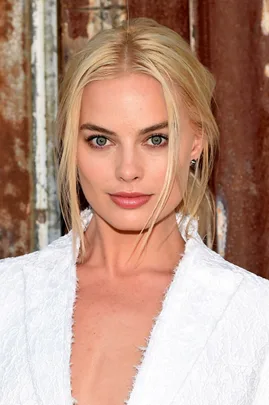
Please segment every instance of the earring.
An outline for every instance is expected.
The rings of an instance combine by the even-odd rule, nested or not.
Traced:
[[[190,166],[194,168],[196,164],[197,160],[193,159],[192,159],[190,163]]]

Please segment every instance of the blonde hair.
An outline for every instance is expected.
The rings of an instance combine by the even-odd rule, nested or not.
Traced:
[[[57,142],[57,155],[59,163],[58,172],[58,186],[59,198],[63,216],[68,229],[72,228],[74,238],[79,237],[81,242],[81,262],[85,256],[85,244],[80,214],[82,208],[80,195],[81,191],[77,174],[76,155],[76,149],[82,93],[85,86],[91,81],[110,79],[124,73],[134,72],[147,74],[159,81],[162,86],[168,113],[169,140],[168,149],[168,163],[166,175],[162,191],[155,207],[140,234],[149,227],[141,250],[145,248],[153,228],[168,199],[174,180],[179,181],[178,164],[178,152],[180,144],[180,123],[178,109],[177,94],[179,94],[186,107],[192,123],[203,138],[203,151],[194,169],[190,168],[188,183],[182,199],[175,212],[182,212],[183,216],[189,215],[190,220],[199,216],[199,232],[202,237],[210,233],[212,241],[214,236],[215,208],[214,200],[208,186],[208,182],[212,171],[214,158],[218,145],[219,132],[211,108],[212,96],[215,85],[215,81],[212,75],[198,60],[182,37],[172,30],[148,18],[137,18],[114,28],[102,31],[90,40],[87,45],[70,60],[62,85],[61,98],[58,115]]]

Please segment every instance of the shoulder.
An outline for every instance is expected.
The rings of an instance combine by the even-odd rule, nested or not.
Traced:
[[[213,284],[225,286],[237,279],[238,287],[238,292],[247,294],[246,297],[250,301],[252,299],[258,301],[264,300],[269,302],[269,280],[262,277],[248,270],[226,260],[220,255],[206,246],[199,238],[195,243],[195,250],[194,259],[201,270],[201,276],[208,278],[207,281],[211,280]]]
[[[198,240],[192,243],[193,251],[191,266],[189,273],[191,281],[190,288],[195,291],[194,304],[196,310],[198,301],[199,310],[205,318],[212,317],[217,321],[216,327],[216,331],[219,341],[223,341],[223,337],[236,348],[243,343],[244,351],[247,361],[251,358],[256,362],[256,354],[265,347],[269,357],[269,281],[249,271],[226,260],[217,253],[207,247],[203,242]]]
[[[0,292],[6,290],[7,285],[22,285],[23,279],[32,269],[42,272],[42,269],[49,272],[57,263],[61,263],[68,255],[68,258],[72,257],[72,237],[70,233],[59,238],[41,250],[20,256],[2,259],[0,261]]]

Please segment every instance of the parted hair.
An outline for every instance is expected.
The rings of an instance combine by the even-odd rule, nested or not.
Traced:
[[[56,147],[58,167],[57,174],[58,194],[63,217],[68,229],[72,229],[74,241],[79,237],[81,241],[79,259],[82,263],[85,256],[85,246],[80,211],[88,205],[79,183],[76,159],[76,154],[82,93],[85,86],[92,81],[112,79],[126,73],[141,73],[149,75],[159,81],[163,89],[168,115],[168,125],[169,135],[167,172],[160,196],[146,224],[139,234],[138,243],[142,242],[141,253],[145,247],[155,224],[168,199],[174,180],[180,182],[180,175],[178,165],[178,153],[180,146],[180,124],[178,102],[178,94],[186,107],[191,122],[203,140],[203,150],[194,168],[190,166],[188,184],[175,211],[182,213],[182,217],[189,215],[189,222],[194,218],[199,218],[199,232],[203,239],[206,235],[208,244],[213,242],[215,230],[215,206],[214,199],[208,185],[219,143],[219,132],[212,110],[213,93],[215,86],[214,76],[202,65],[187,43],[179,34],[149,18],[136,18],[123,23],[119,26],[102,31],[89,40],[86,46],[74,55],[69,61],[61,86],[57,125]]]

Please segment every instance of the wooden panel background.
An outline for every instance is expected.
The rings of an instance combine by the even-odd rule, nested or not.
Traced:
[[[225,258],[264,277],[269,278],[269,119],[269,35],[269,1],[247,0],[243,2],[232,0],[198,2],[197,10],[198,56],[210,69],[217,80],[216,97],[217,104],[216,115],[221,134],[220,154],[214,177],[214,187],[220,215],[227,227],[227,233],[224,230]]]
[[[32,163],[31,146],[31,116],[30,51],[28,39],[29,25],[29,15],[26,2],[19,0],[0,1],[0,125],[0,179],[1,183],[0,192],[0,257],[14,256],[25,253],[33,249],[31,228],[33,228],[32,217],[32,182],[31,167]]]

